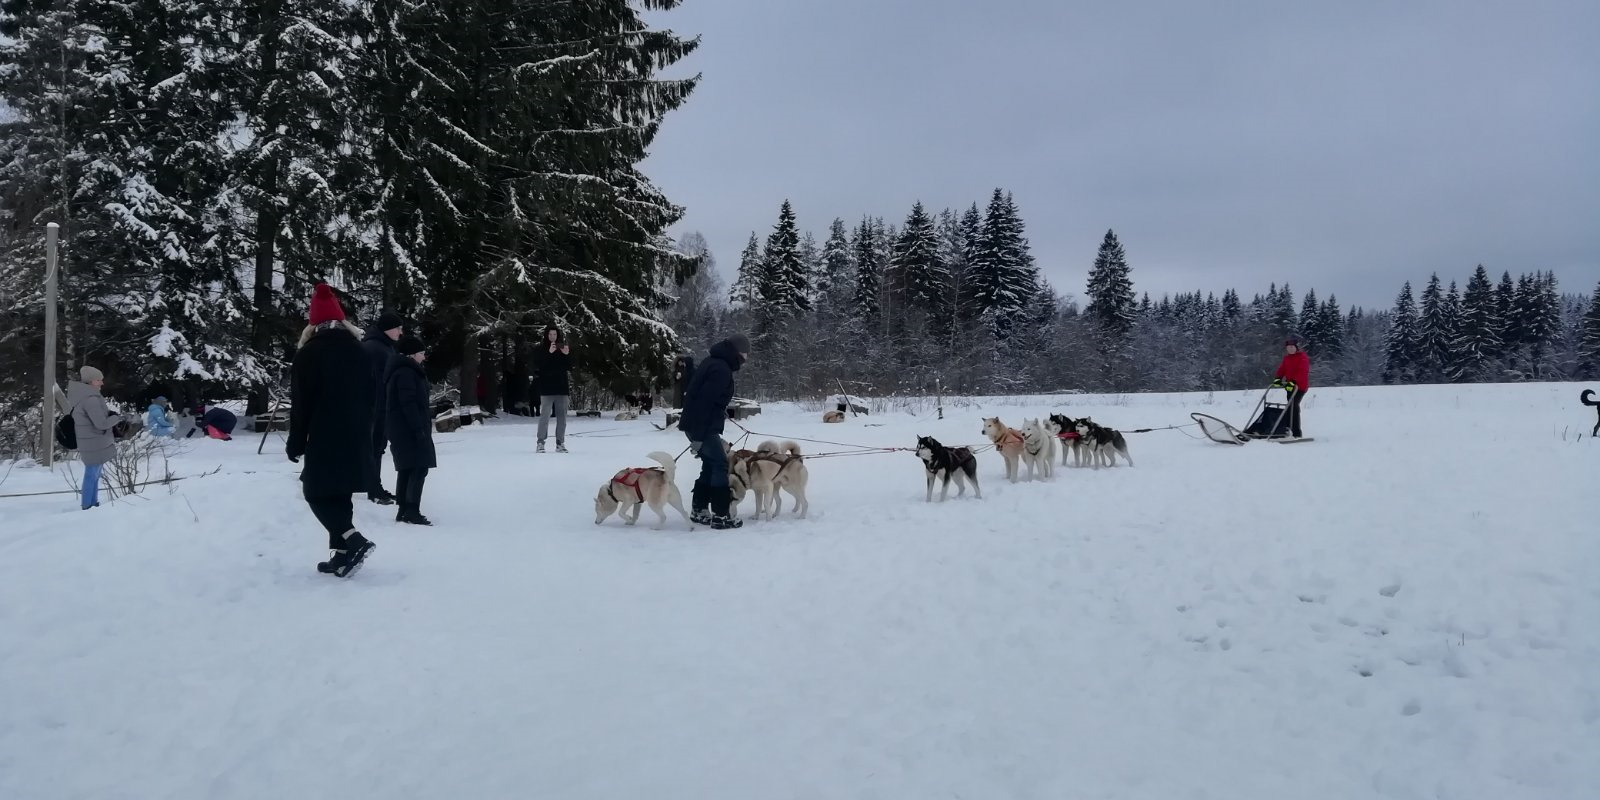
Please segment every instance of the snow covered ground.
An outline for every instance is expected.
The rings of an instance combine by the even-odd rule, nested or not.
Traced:
[[[532,428],[515,420],[443,436],[425,504],[437,528],[398,528],[389,510],[358,503],[359,522],[380,548],[351,581],[315,574],[324,538],[303,503],[280,440],[188,441],[175,459],[180,474],[222,471],[84,513],[66,496],[0,499],[0,798],[963,798],[1485,798],[1580,798],[1600,787],[1600,546],[1595,513],[1597,443],[1572,435],[1594,424],[1572,384],[1315,390],[1306,404],[1308,444],[1223,447],[1170,430],[1129,436],[1136,469],[1059,472],[1052,483],[1005,485],[996,456],[979,456],[985,499],[925,505],[919,463],[905,452],[812,461],[812,519],[753,523],[740,532],[664,530],[592,524],[592,494],[609,474],[684,442],[643,422],[573,421],[572,455],[533,455]],[[975,401],[938,421],[901,412],[824,426],[815,412],[774,405],[748,424],[761,433],[906,447],[922,432],[955,444],[979,442],[979,418],[1080,410],[1121,429],[1186,423],[1191,410],[1245,424],[1254,393]],[[12,471],[0,494],[63,488],[62,477],[29,467]]]

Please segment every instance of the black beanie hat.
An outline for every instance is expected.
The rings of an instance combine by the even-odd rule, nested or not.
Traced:
[[[424,352],[425,346],[418,336],[407,335],[402,337],[398,340],[397,347],[397,352],[403,356],[409,356],[418,353]]]
[[[404,319],[395,313],[390,311],[385,311],[378,316],[377,323],[378,330],[382,331],[386,331],[404,327]]]
[[[727,341],[734,346],[737,352],[745,355],[749,355],[751,351],[751,344],[749,339],[743,333],[735,333],[728,337]]]

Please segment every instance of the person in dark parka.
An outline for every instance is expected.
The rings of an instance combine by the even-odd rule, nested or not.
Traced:
[[[549,421],[553,416],[556,421],[556,450],[561,453],[567,453],[565,443],[566,422],[570,392],[570,369],[571,363],[570,346],[565,340],[563,332],[556,326],[552,325],[546,327],[543,341],[535,351],[537,370],[535,385],[539,398],[539,416],[537,445],[536,452],[544,453]]]
[[[357,570],[375,545],[354,528],[352,495],[367,490],[371,465],[372,417],[375,401],[358,329],[348,323],[336,297],[326,284],[317,284],[311,304],[309,324],[303,332],[291,368],[291,406],[287,456],[292,461],[306,460],[301,475],[304,496],[313,514],[327,530],[331,559],[318,565],[319,571],[345,578]]]
[[[432,525],[431,521],[420,512],[420,501],[428,471],[437,466],[433,438],[433,420],[429,402],[430,386],[421,364],[425,359],[423,343],[413,335],[399,339],[396,356],[389,370],[385,391],[385,424],[395,466],[398,472],[397,497],[399,508],[396,518],[398,522],[421,525]]]
[[[395,502],[395,497],[385,489],[382,483],[382,460],[386,447],[385,408],[384,389],[389,369],[395,352],[395,344],[403,334],[404,320],[393,312],[383,312],[374,323],[368,326],[362,339],[362,347],[366,355],[375,401],[371,446],[373,457],[368,494],[369,500],[380,505],[388,505]]]
[[[749,339],[742,334],[734,334],[711,348],[707,357],[695,369],[686,391],[679,427],[689,440],[691,449],[702,461],[701,473],[694,485],[692,494],[693,520],[717,529],[741,528],[742,522],[731,515],[731,494],[727,457],[721,437],[727,417],[727,408],[734,395],[734,374],[748,358],[751,349]]]

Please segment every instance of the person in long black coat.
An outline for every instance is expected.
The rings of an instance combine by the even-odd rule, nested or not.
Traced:
[[[313,514],[326,529],[332,558],[318,565],[319,571],[345,577],[357,570],[375,545],[354,528],[352,495],[366,491],[370,475],[374,389],[368,377],[366,358],[359,340],[360,331],[347,322],[338,301],[327,284],[318,284],[311,303],[310,323],[303,333],[291,367],[291,406],[287,456],[293,462],[305,461],[301,476],[304,496]]]
[[[397,522],[430,526],[432,522],[419,511],[424,484],[429,470],[437,466],[435,447],[432,439],[433,423],[430,405],[430,386],[422,366],[425,356],[423,343],[417,337],[405,336],[398,343],[397,352],[389,369],[385,392],[385,430],[398,474],[397,493],[399,508]]]
[[[544,453],[549,421],[553,416],[556,421],[556,447],[558,452],[565,453],[566,418],[569,409],[571,356],[569,344],[565,340],[563,332],[556,326],[552,325],[546,327],[543,343],[535,350],[537,369],[535,388],[539,396],[539,422],[537,428],[537,452]]]
[[[385,489],[382,483],[382,460],[386,447],[385,405],[384,390],[388,371],[395,352],[395,343],[402,336],[404,323],[400,316],[391,312],[383,312],[366,330],[362,340],[375,400],[373,415],[373,429],[371,433],[372,463],[367,499],[380,505],[388,505],[395,502],[395,497]]]
[[[702,463],[701,473],[692,490],[693,520],[717,529],[739,528],[743,524],[731,515],[731,491],[729,481],[729,466],[721,437],[727,417],[727,409],[735,391],[733,375],[748,357],[751,347],[748,338],[741,334],[735,334],[711,348],[707,357],[694,371],[687,389],[679,425]]]

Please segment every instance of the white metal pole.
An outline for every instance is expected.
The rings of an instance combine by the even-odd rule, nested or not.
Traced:
[[[55,415],[57,327],[58,288],[59,284],[57,251],[59,232],[59,224],[52,222],[47,225],[47,267],[45,284],[45,330],[42,408],[41,406],[40,460],[46,468],[53,466],[54,441],[53,432]]]

